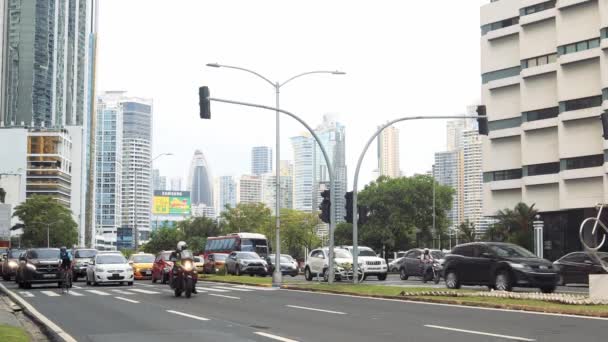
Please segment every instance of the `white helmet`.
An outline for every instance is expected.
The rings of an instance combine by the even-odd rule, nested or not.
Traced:
[[[429,254],[429,252],[430,252],[428,248],[424,248],[424,254]]]
[[[178,241],[177,247],[177,251],[181,252],[182,251],[186,249],[187,249],[187,243],[184,241],[180,241],[179,243]]]

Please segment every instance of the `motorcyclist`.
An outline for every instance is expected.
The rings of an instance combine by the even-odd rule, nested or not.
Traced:
[[[173,274],[176,274],[179,267],[181,267],[182,254],[187,250],[187,244],[185,241],[182,241],[178,242],[176,250],[172,252],[170,258],[173,262]],[[197,281],[197,277],[194,277],[194,288],[192,289],[192,293],[196,294],[197,293],[196,286]],[[190,252],[186,252],[190,255],[192,255],[192,253]]]
[[[423,252],[420,257],[423,278],[425,276],[427,271],[432,265],[434,260],[433,257],[428,248],[425,248]]]

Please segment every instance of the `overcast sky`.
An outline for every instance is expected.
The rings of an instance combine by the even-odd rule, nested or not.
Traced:
[[[274,90],[270,85],[252,75],[234,70],[209,68],[204,64],[214,62],[252,69],[272,80],[282,81],[298,73],[316,70],[339,70],[347,72],[344,76],[314,75],[301,78],[282,88],[281,107],[299,115],[315,128],[325,113],[337,113],[340,121],[346,125],[346,157],[351,189],[354,170],[360,150],[379,124],[400,116],[464,114],[467,106],[480,102],[479,53],[479,7],[485,0],[461,1],[446,0],[430,1],[338,1],[334,0],[305,1],[100,0],[97,78],[97,90],[126,90],[130,95],[151,98],[154,102],[154,154],[169,152],[176,154],[156,160],[154,167],[161,169],[161,175],[186,177],[193,150],[202,149],[210,165],[213,176],[230,175],[238,176],[249,172],[251,146],[275,144],[274,112],[212,102],[212,121],[200,120],[198,112],[198,86],[208,85],[214,97],[274,105]],[[445,149],[445,120],[397,124],[401,134],[401,169],[408,175],[429,170],[433,163],[433,153]],[[305,130],[291,118],[283,117],[281,127],[282,159],[294,159],[289,138]],[[361,174],[362,183],[370,181],[377,162],[375,142],[366,157]]]

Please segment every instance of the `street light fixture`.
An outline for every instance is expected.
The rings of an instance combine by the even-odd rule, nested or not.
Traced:
[[[207,63],[205,66],[217,68],[227,68],[239,70],[253,74],[267,82],[275,89],[276,109],[276,149],[275,153],[276,157],[275,175],[276,181],[276,204],[275,208],[276,214],[276,237],[275,264],[280,266],[280,208],[281,206],[280,195],[281,186],[280,179],[280,112],[279,108],[280,88],[294,79],[307,75],[314,74],[321,74],[344,75],[347,73],[338,70],[332,71],[327,71],[323,70],[306,72],[299,74],[289,78],[283,82],[273,82],[255,71],[240,67],[220,64],[218,63]],[[282,274],[278,266],[273,273],[272,286],[279,287],[282,282]],[[330,261],[333,260],[333,236],[334,232],[330,229],[330,247],[329,252]],[[330,276],[333,275],[333,266],[330,262]],[[333,197],[335,193],[335,189],[331,188],[331,196]],[[332,216],[335,216],[335,208],[332,212]]]

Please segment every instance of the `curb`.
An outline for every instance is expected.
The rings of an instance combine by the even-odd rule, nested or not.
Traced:
[[[76,342],[78,341],[75,339],[50,320],[35,309],[35,308],[13,292],[0,283],[0,291],[7,295],[11,300],[22,308],[26,314],[40,326],[43,328],[43,332],[49,337],[51,341]]]

